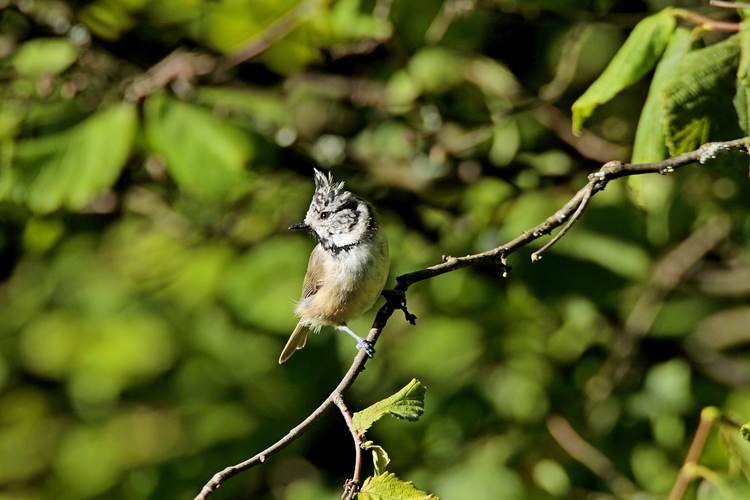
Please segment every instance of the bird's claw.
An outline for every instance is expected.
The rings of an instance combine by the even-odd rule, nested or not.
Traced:
[[[361,340],[363,341],[358,342],[356,346],[358,350],[361,350],[365,352],[368,357],[368,358],[372,358],[375,352],[374,345],[370,342],[366,340]]]

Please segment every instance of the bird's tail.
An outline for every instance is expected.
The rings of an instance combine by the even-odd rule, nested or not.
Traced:
[[[279,365],[289,359],[296,350],[305,347],[309,331],[308,327],[304,326],[301,321],[300,321],[295,328],[281,354],[279,361]]]

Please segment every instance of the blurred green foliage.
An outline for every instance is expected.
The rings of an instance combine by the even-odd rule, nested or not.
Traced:
[[[663,13],[649,19],[671,34],[645,39],[647,67],[585,112],[587,131],[573,138],[570,108],[604,69],[638,21],[670,5],[690,9],[705,2],[496,0],[488,2],[385,0],[253,0],[95,0],[90,2],[4,0],[0,20],[0,500],[192,499],[215,472],[262,451],[308,415],[332,391],[355,353],[350,339],[326,329],[283,367],[275,361],[295,322],[293,311],[313,241],[285,229],[303,217],[312,193],[312,166],[325,168],[378,208],[391,243],[392,277],[439,262],[442,255],[462,255],[498,247],[555,212],[603,161],[626,159],[623,149],[635,142],[649,161],[666,153],[662,127],[703,126],[676,107],[667,122],[648,120],[662,109],[649,93],[649,71],[656,66],[650,89],[668,88],[677,101],[690,104],[692,93],[671,76],[678,66],[692,78],[712,67],[710,89],[746,87],[748,28],[734,38],[696,30],[689,22]],[[388,453],[387,472],[370,481],[389,482],[391,473],[445,499],[663,498],[674,483],[705,405],[750,419],[750,363],[747,358],[750,281],[750,191],[746,161],[734,155],[718,166],[688,167],[671,176],[641,176],[635,191],[618,181],[596,196],[575,228],[533,265],[526,248],[511,257],[508,277],[494,265],[464,269],[412,286],[408,307],[419,319],[413,328],[395,314],[378,342],[378,353],[346,397],[353,411],[363,410],[417,378],[427,387],[423,416],[415,423],[383,418],[367,434]],[[351,438],[340,416],[330,413],[298,442],[271,460],[226,482],[214,498],[336,499],[353,466]],[[688,498],[723,499],[747,489],[748,452],[738,430],[727,426],[711,437]],[[741,92],[697,104],[731,124],[715,133],[747,129]],[[371,326],[372,311],[349,326],[361,333]],[[596,451],[588,460],[575,453],[587,444]],[[732,12],[700,9],[703,14],[727,18]]]

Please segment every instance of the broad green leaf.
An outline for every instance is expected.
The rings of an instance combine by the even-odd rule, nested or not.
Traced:
[[[317,1],[299,0],[256,0],[252,2],[214,2],[208,5],[201,35],[206,42],[215,49],[222,52],[232,52],[251,45],[261,40],[268,40],[273,44],[286,36],[302,23],[306,17],[311,15],[321,7]]]
[[[65,132],[39,138],[22,140],[17,143],[11,162],[12,166],[0,179],[0,197],[18,202],[25,202],[32,211],[42,214],[48,213],[62,207],[72,210],[79,210],[92,201],[95,196],[115,182],[130,153],[137,125],[136,111],[131,105],[121,104],[99,112]]]
[[[399,391],[386,399],[382,400],[363,410],[354,414],[353,417],[354,427],[359,434],[363,435],[372,424],[386,414],[390,414],[395,417],[410,421],[417,421],[424,411],[424,396],[426,389],[418,380],[412,378],[412,381]]]
[[[747,500],[750,496],[750,483],[744,478],[716,474],[712,476],[711,481],[706,480],[702,482],[698,490],[697,500]]]
[[[79,18],[84,25],[94,34],[98,37],[108,40],[116,40],[120,38],[124,32],[130,30],[136,25],[136,21],[134,17],[125,6],[123,2],[115,2],[103,0],[91,3],[83,7],[80,11]]]
[[[379,475],[385,473],[387,465],[390,463],[390,458],[387,452],[380,446],[375,444],[371,441],[364,444],[364,449],[371,449],[373,456],[374,471],[375,475]]]
[[[725,421],[720,421],[720,438],[726,449],[729,460],[729,471],[734,475],[744,475],[745,478],[750,480],[750,444],[747,440],[748,432],[748,424],[743,425],[739,430],[735,425],[730,424]]]
[[[245,181],[244,168],[252,155],[251,143],[238,129],[215,118],[209,111],[194,105],[160,94],[149,97],[144,106],[145,126],[146,136],[151,147],[165,159],[167,170],[181,188],[201,198],[213,200],[227,200],[241,192]]]
[[[652,69],[663,53],[676,26],[676,21],[673,9],[667,8],[656,14],[643,19],[633,30],[626,41],[601,75],[572,106],[573,114],[573,128],[574,134],[580,132],[583,122],[592,114],[596,107],[609,101],[621,91],[639,80]]]
[[[412,80],[423,90],[430,93],[440,93],[448,90],[462,81],[466,60],[458,54],[439,46],[427,46],[415,54],[409,61],[407,65],[407,71]]]
[[[440,498],[419,490],[414,486],[412,482],[406,482],[399,480],[395,474],[386,472],[366,479],[358,495],[358,499],[363,500],[438,500]]]
[[[72,42],[63,38],[37,38],[22,43],[12,60],[12,64],[20,74],[35,78],[47,74],[57,75],[62,72],[75,62],[78,57],[78,49]]]
[[[740,24],[739,38],[740,52],[740,59],[737,74],[738,78],[745,87],[750,86],[750,21],[745,21]]]
[[[739,136],[741,132],[737,124],[738,119],[732,101],[736,92],[734,75],[736,71],[740,54],[739,37],[735,35],[719,43],[686,54],[680,61],[675,71],[666,79],[661,95],[662,113],[666,143],[672,156],[691,150],[712,138],[720,139]]]
[[[734,100],[734,105],[738,115],[739,121],[739,125],[746,134],[750,131],[750,22],[746,21],[740,24],[739,40],[740,50],[740,57],[737,75],[737,89]]]
[[[687,28],[677,28],[672,36],[661,60],[657,66],[649,89],[649,93],[640,116],[634,144],[631,163],[644,163],[660,161],[667,157],[668,153],[665,142],[661,116],[661,91],[667,78],[673,75],[682,57],[692,49],[693,40]],[[630,176],[629,180],[638,179],[642,176]]]

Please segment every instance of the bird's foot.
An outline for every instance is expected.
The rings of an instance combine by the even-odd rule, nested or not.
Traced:
[[[356,346],[358,350],[362,350],[367,354],[368,358],[372,358],[375,352],[374,345],[370,342],[366,340],[362,339],[362,340],[358,342]]]

